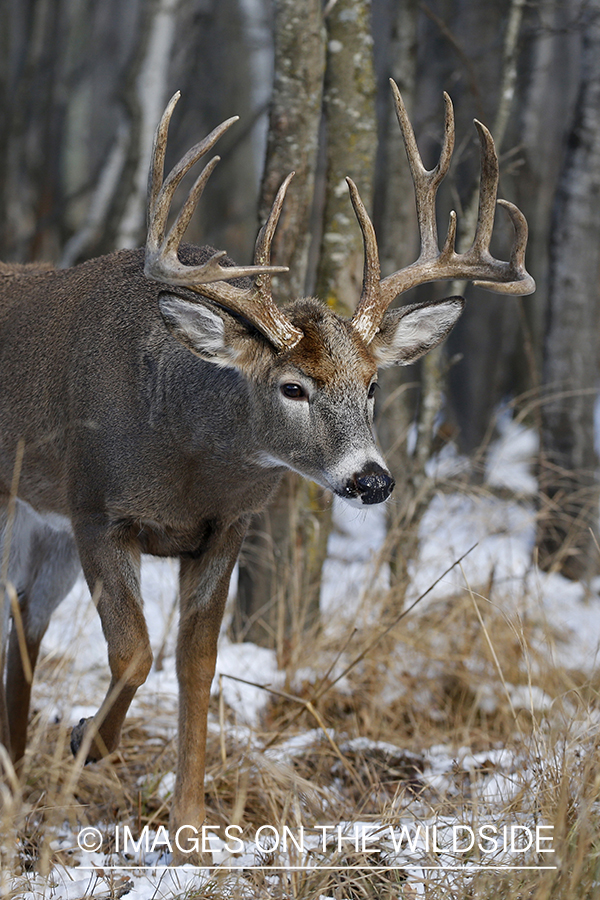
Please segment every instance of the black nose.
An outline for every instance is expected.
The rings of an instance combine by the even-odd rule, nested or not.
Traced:
[[[375,463],[370,465],[353,477],[354,496],[359,497],[363,504],[374,504],[383,502],[389,497],[395,485],[394,479],[391,474]]]

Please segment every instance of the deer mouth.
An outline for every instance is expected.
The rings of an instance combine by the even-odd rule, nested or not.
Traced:
[[[390,473],[377,463],[365,467],[359,472],[353,474],[344,485],[342,490],[336,490],[337,494],[354,505],[370,505],[382,503],[389,498],[396,484]]]

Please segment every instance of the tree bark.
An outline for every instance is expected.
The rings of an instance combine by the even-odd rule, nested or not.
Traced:
[[[118,248],[135,248],[143,242],[145,234],[148,173],[154,133],[168,99],[167,94],[169,64],[173,51],[179,0],[154,0],[145,29],[147,34],[133,88],[136,110],[136,126],[133,130],[137,144],[135,148],[135,163],[132,181],[132,188],[118,225],[115,243]]]
[[[325,59],[325,35],[320,0],[280,0],[276,7],[275,32],[275,70],[273,96],[270,110],[267,152],[259,206],[259,219],[265,221],[282,180],[292,169],[296,173],[289,189],[273,244],[272,262],[290,267],[290,274],[273,281],[274,294],[288,292],[288,296],[301,296],[304,292],[310,236],[309,226],[313,201]],[[240,560],[238,592],[233,628],[236,637],[277,648],[282,662],[292,653],[291,635],[302,633],[318,619],[318,592],[327,539],[321,532],[322,490],[288,472],[268,510],[256,517],[246,539]]]
[[[317,295],[341,315],[349,316],[353,313],[361,291],[363,254],[362,238],[352,211],[345,177],[349,176],[356,183],[366,208],[372,208],[377,132],[375,113],[375,81],[373,68],[370,4],[364,0],[337,0],[327,18],[328,51],[325,85],[325,105],[327,144],[326,190],[321,248],[317,277]]]
[[[345,178],[350,175],[356,183],[368,209],[372,204],[375,156],[377,147],[370,7],[364,0],[338,0],[327,18],[328,47],[325,82],[325,108],[327,143],[327,164],[322,241],[316,280],[318,295],[340,314],[350,316],[361,293],[363,252],[362,238],[352,210]],[[332,501],[319,487],[287,474],[273,503],[252,529],[241,559],[236,633],[263,644],[276,646],[283,663],[302,649],[302,633],[317,623],[321,570],[326,554]],[[305,158],[308,148],[312,166],[316,163],[317,83],[307,84],[307,72],[313,79],[318,67],[294,61],[294,51],[305,61],[312,28],[306,34],[307,22],[321,20],[319,3],[300,8],[297,2],[278,4],[276,26],[276,75],[267,167],[263,182],[264,216],[278,184],[299,155],[301,182],[307,169]],[[295,200],[277,242],[284,256],[276,256],[279,263],[295,260],[301,269],[306,266],[308,206],[298,213]],[[324,47],[320,28],[312,46]],[[297,276],[294,286],[301,292],[304,280]],[[312,128],[312,143],[307,143],[308,121]],[[278,172],[276,159],[285,159],[285,166]],[[299,91],[307,91],[302,103],[297,100]]]
[[[291,297],[304,296],[310,234],[309,225],[313,201],[321,115],[325,61],[325,33],[320,0],[279,0],[276,13],[275,56],[273,96],[270,108],[267,150],[259,203],[259,225],[266,221],[279,186],[290,171],[295,171],[294,179],[289,189],[273,243],[273,258],[281,265],[289,266],[290,272],[278,281],[273,279],[274,289]]]
[[[600,1],[594,0],[586,6],[588,20],[583,31],[581,82],[574,120],[555,203],[550,253],[548,325],[544,351],[544,382],[548,396],[542,410],[542,445],[540,467],[541,513],[538,534],[539,561],[546,568],[555,568],[568,577],[578,579],[598,570],[598,552],[592,536],[597,530],[598,508],[597,458],[594,446],[594,410],[598,372],[598,340],[600,252],[600,117]]]
[[[387,4],[389,21],[382,24],[389,35],[385,64],[378,71],[379,94],[382,105],[378,170],[376,189],[374,219],[379,238],[382,273],[384,277],[414,261],[418,255],[418,232],[412,179],[388,81],[391,76],[397,83],[410,117],[413,113],[416,83],[418,5],[417,0],[403,0]],[[388,533],[395,538],[389,541],[391,570],[397,584],[406,584],[406,565],[415,551],[405,530],[408,523],[405,499],[412,463],[407,450],[407,439],[414,417],[417,388],[417,377],[413,367],[391,367],[379,373],[380,390],[376,408],[377,433],[388,465],[396,481],[395,495],[400,501],[387,506]]]

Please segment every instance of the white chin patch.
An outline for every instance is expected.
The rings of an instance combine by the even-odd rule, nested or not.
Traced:
[[[353,507],[363,509],[370,504],[364,503],[360,497],[350,497],[346,495],[342,494],[338,494],[346,503]]]

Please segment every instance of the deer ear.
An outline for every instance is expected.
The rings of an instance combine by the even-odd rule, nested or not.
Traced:
[[[230,314],[227,310],[201,299],[187,300],[175,294],[164,292],[159,297],[158,304],[164,322],[171,333],[181,344],[201,359],[222,367],[244,370],[247,363],[256,358],[258,333],[242,319]],[[266,340],[259,343],[269,344]]]
[[[462,312],[465,304],[464,298],[456,296],[442,300],[410,305],[387,312],[383,319],[379,329],[369,346],[378,366],[383,368],[393,365],[407,365],[418,359],[436,346],[447,336]]]
[[[231,365],[233,361],[231,350],[226,346],[224,321],[218,313],[201,302],[189,302],[174,294],[162,293],[159,299],[159,306],[162,317],[170,333],[193,353],[208,361],[223,365]]]

